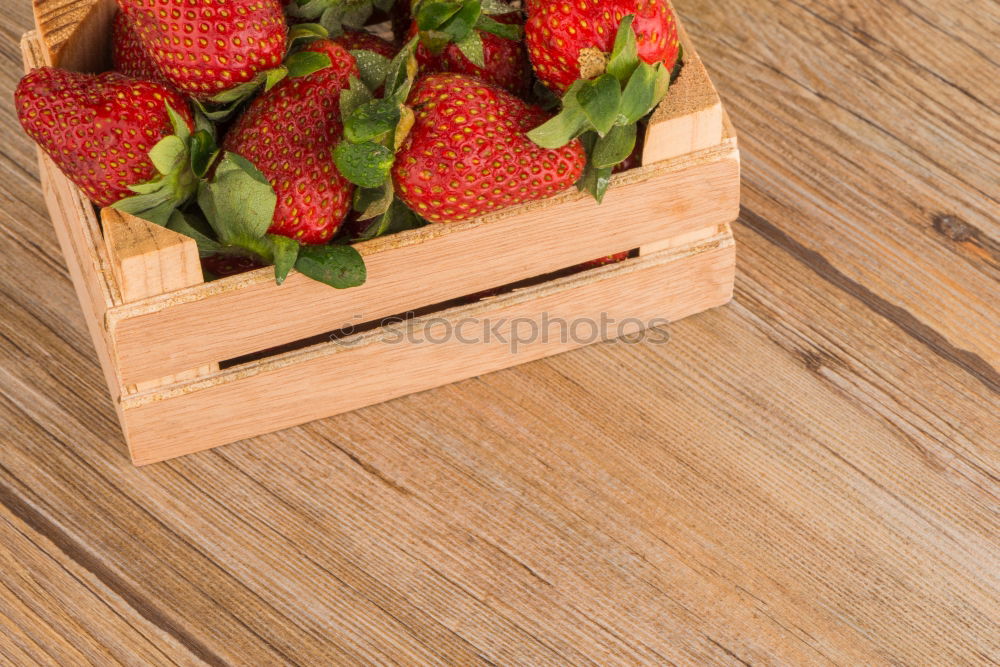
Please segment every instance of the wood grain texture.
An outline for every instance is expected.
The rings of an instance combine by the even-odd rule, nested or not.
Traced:
[[[740,132],[745,206],[734,231],[740,251],[734,304],[671,326],[669,344],[601,344],[185,459],[135,470],[128,459],[75,294],[39,190],[34,151],[6,106],[0,112],[0,245],[0,661],[16,664],[403,664],[988,665],[997,663],[1000,586],[997,332],[1000,229],[996,182],[1000,99],[997,3],[986,0],[864,3],[835,0],[679,0],[678,5]],[[16,40],[32,23],[29,4],[14,2],[2,18],[0,86],[8,100],[20,67]]]
[[[193,239],[111,208],[102,210],[103,240],[108,256],[114,284],[125,302],[134,302],[202,284],[204,280],[198,248]],[[197,368],[126,386],[126,393],[133,394],[208,375],[219,370],[218,364],[208,363]]]
[[[514,295],[440,312],[407,322],[235,367],[220,374],[123,400],[123,423],[133,460],[141,466],[353,410],[609,339],[640,333],[645,326],[673,322],[731,301],[736,251],[728,227],[722,234],[684,247],[521,290]],[[310,400],[304,404],[301,397],[306,386]]]

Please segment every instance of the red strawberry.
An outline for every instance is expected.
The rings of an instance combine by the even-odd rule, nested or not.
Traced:
[[[347,31],[345,34],[335,40],[339,44],[349,51],[362,50],[371,51],[391,60],[396,56],[399,50],[396,45],[373,34],[363,31]]]
[[[630,253],[628,252],[624,252],[593,260],[583,263],[574,268],[577,270],[588,270],[622,262],[629,259]]]
[[[637,36],[639,58],[652,65],[661,62],[671,71],[678,60],[680,47],[676,20],[668,0],[578,0],[572,3],[561,0],[531,0],[528,6],[529,16],[525,26],[525,38],[532,63],[540,80],[553,90],[563,94],[577,79],[588,79],[603,72],[602,62],[612,51],[619,25],[626,15],[635,15],[633,27]]]
[[[164,76],[181,91],[199,100],[208,100],[235,87],[255,80],[265,71],[279,68],[285,55],[288,30],[279,0],[212,0],[201,2],[190,0],[117,0],[119,6],[136,28],[142,42]]]
[[[160,84],[134,79],[112,72],[99,75],[89,75],[45,67],[35,70],[19,82],[14,99],[19,118],[27,134],[39,144],[61,170],[99,206],[109,206],[135,194],[129,187],[150,182],[159,174],[148,153],[162,140],[175,133],[167,108],[168,104],[193,130],[194,120],[186,100],[176,92]]]
[[[574,184],[582,174],[587,158],[579,140],[555,150],[542,149],[527,138],[526,133],[550,118],[548,113],[523,101],[506,91],[476,78],[458,74],[434,74],[417,81],[408,103],[416,112],[415,124],[396,157],[393,176],[400,199],[420,215],[433,222],[460,222],[509,206],[548,197]]]
[[[113,66],[115,70],[129,77],[162,83],[167,83],[165,78],[143,44],[135,27],[123,12],[119,12],[115,17],[113,24],[112,51]]]
[[[306,244],[326,243],[332,238],[350,209],[353,187],[336,168],[330,149],[342,139],[343,128],[340,116],[339,102],[342,90],[347,87],[350,76],[360,76],[354,58],[342,47],[332,41],[320,40],[309,45],[305,50],[329,55],[332,65],[304,77],[287,79],[256,99],[243,116],[239,118],[225,140],[224,149],[245,157],[262,172],[274,188],[278,201],[270,233],[295,239]]]
[[[521,41],[510,39],[486,32],[480,31],[480,36],[483,44],[484,66],[480,67],[473,63],[455,42],[447,44],[441,52],[436,54],[422,42],[418,47],[416,54],[418,62],[425,72],[451,72],[476,76],[519,95],[527,94],[532,81],[530,64],[525,47]],[[523,21],[520,13],[516,12],[492,17],[495,21],[509,25],[520,25]],[[415,22],[410,31],[411,37],[419,32]]]

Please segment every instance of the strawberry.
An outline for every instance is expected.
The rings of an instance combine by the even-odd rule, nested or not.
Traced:
[[[588,79],[604,72],[623,18],[627,15],[633,15],[639,58],[651,65],[662,63],[668,71],[672,70],[680,55],[680,49],[676,19],[667,0],[579,0],[573,3],[562,0],[532,0],[529,5],[529,16],[525,28],[525,37],[532,62],[539,79],[553,90],[564,94],[579,78]]]
[[[395,44],[368,32],[364,31],[347,31],[340,37],[335,40],[337,43],[349,51],[370,51],[391,60],[396,56],[399,50]]]
[[[593,260],[583,263],[574,268],[574,270],[588,270],[622,262],[630,258],[630,252],[624,252]]]
[[[602,202],[617,168],[635,154],[640,123],[657,107],[667,94],[672,74],[680,56],[676,21],[667,0],[581,0],[571,3],[553,0],[530,0],[525,31],[530,57],[540,80],[553,90],[562,94],[561,112],[528,136],[541,147],[557,148],[579,138],[587,149],[588,167],[578,186]]]
[[[585,153],[579,140],[555,150],[542,149],[527,138],[526,133],[547,120],[550,115],[502,89],[470,76],[450,73],[429,75],[416,83],[408,103],[415,111],[415,124],[399,150],[392,172],[399,198],[413,210],[431,222],[443,223],[464,221],[506,207],[548,197],[574,184],[581,176],[585,163]]]
[[[201,101],[231,101],[224,94],[242,86],[263,83],[267,72],[279,69],[286,53],[288,30],[279,0],[213,0],[202,2],[190,0],[117,0],[119,7],[133,25],[151,57],[165,77],[182,92]]]
[[[519,95],[524,95],[529,91],[532,80],[531,68],[523,42],[481,30],[476,31],[480,45],[472,48],[481,50],[481,54],[467,54],[471,48],[461,41],[452,41],[441,47],[433,43],[437,33],[436,28],[429,40],[424,34],[416,53],[418,62],[424,72],[452,72],[476,76]],[[512,12],[492,17],[495,23],[519,27],[524,23],[520,12]],[[410,37],[419,34],[419,22],[414,22],[410,31]]]
[[[112,71],[95,76],[46,67],[35,70],[21,80],[16,91],[15,100],[18,116],[27,134],[38,143],[60,169],[99,206],[119,205],[137,215],[153,215],[150,209],[156,209],[155,221],[164,221],[171,211],[194,195],[198,176],[190,174],[190,153],[194,119],[186,100],[176,92],[158,83],[133,79]],[[139,191],[143,197],[133,197]]]
[[[113,23],[112,40],[112,60],[114,70],[129,77],[162,83],[167,83],[165,78],[143,44],[135,27],[123,12],[117,12]]]
[[[343,134],[339,105],[342,90],[347,87],[349,78],[360,75],[354,58],[342,47],[332,41],[319,40],[306,47],[304,51],[328,56],[332,65],[303,77],[289,78],[256,99],[235,124],[225,139],[224,148],[245,158],[255,165],[272,185],[277,196],[277,206],[270,232],[309,244],[326,243],[332,238],[350,210],[353,187],[339,172],[333,160],[330,148],[339,142]]]

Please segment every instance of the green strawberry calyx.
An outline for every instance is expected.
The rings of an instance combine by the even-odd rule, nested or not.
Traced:
[[[434,54],[439,54],[450,44],[454,43],[468,60],[478,67],[485,67],[484,45],[481,33],[489,33],[508,39],[518,41],[523,39],[523,26],[499,22],[491,17],[519,11],[501,0],[415,0],[413,11],[421,43]]]
[[[300,49],[312,41],[328,38],[329,33],[323,26],[316,24],[301,24],[290,28],[288,38],[288,52],[282,65],[272,69],[260,72],[254,79],[224,91],[210,98],[206,103],[198,102],[199,110],[204,116],[215,122],[222,122],[228,119],[248,100],[260,91],[268,92],[288,77],[302,77],[332,65],[329,56]]]
[[[286,14],[293,19],[314,22],[325,28],[333,39],[339,37],[350,30],[356,31],[363,30],[368,23],[376,9],[387,12],[391,10],[397,0],[295,0],[286,7]]]
[[[415,121],[414,111],[405,104],[417,75],[416,50],[419,39],[415,36],[401,50],[397,56],[382,69],[366,71],[366,65],[359,60],[361,79],[353,77],[339,99],[344,123],[344,139],[334,149],[334,160],[342,175],[358,187],[355,194],[354,207],[362,221],[372,220],[361,238],[366,239],[419,226],[423,221],[396,199],[391,174],[397,152],[406,139]],[[378,99],[371,91],[384,86],[384,95]]]
[[[277,195],[265,176],[249,161],[236,153],[225,152],[215,169],[212,178],[200,181],[197,196],[198,209],[173,212],[167,225],[170,229],[195,239],[202,257],[218,255],[256,257],[274,266],[276,284],[282,285],[293,268],[313,279],[339,289],[360,286],[366,282],[367,276],[364,259],[356,249],[347,245],[304,245],[293,239],[268,233],[272,225],[277,203]]]
[[[196,115],[196,125],[194,133],[184,118],[167,103],[166,107],[174,133],[160,140],[149,153],[149,157],[157,171],[157,176],[148,182],[129,187],[135,194],[114,204],[114,208],[162,226],[166,225],[172,214],[190,201],[197,194],[199,182],[208,172],[218,153],[213,126],[200,114]]]
[[[561,111],[549,121],[528,133],[528,137],[541,147],[552,149],[559,148],[578,138],[582,139],[588,155],[588,166],[578,185],[581,190],[589,192],[600,202],[606,194],[614,168],[631,155],[637,143],[638,123],[652,112],[666,96],[671,82],[671,72],[662,62],[651,66],[639,57],[637,39],[633,26],[635,15],[627,15],[621,21],[612,53],[605,54],[596,49],[584,49],[580,58],[581,78],[570,87],[562,98]]]

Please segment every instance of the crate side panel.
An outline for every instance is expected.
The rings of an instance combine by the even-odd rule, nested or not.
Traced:
[[[377,341],[313,357],[243,377],[236,369],[226,372],[232,380],[125,409],[125,426],[135,462],[141,465],[172,458],[356,409],[574,349],[587,344],[586,339],[560,339],[557,327],[547,343],[540,340],[525,344],[517,353],[494,338],[492,343],[468,344],[452,339],[442,343],[412,342],[393,344]],[[541,330],[543,316],[571,321],[586,319],[597,322],[604,313],[620,322],[632,317],[646,323],[657,318],[675,321],[730,301],[736,262],[730,235],[725,242],[705,251],[641,268],[622,267],[589,281],[533,299],[501,298],[476,315],[481,320],[508,322],[498,330],[510,340],[510,322],[521,317],[531,321]],[[420,335],[424,341],[444,335],[443,322]],[[310,400],[302,400],[305,390]]]
[[[731,221],[738,215],[739,196],[738,157],[733,150],[709,162],[697,163],[613,190],[602,207],[579,195],[552,207],[530,208],[511,217],[368,256],[369,283],[361,288],[337,292],[295,274],[280,288],[266,281],[212,293],[196,300],[160,302],[153,312],[125,316],[111,325],[124,382],[141,382],[217,361],[235,358],[349,326],[387,317],[564,268],[574,264]]]

